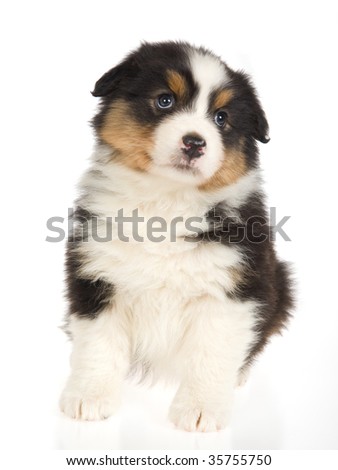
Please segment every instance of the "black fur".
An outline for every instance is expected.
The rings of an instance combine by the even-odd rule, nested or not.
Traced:
[[[114,293],[114,286],[101,279],[95,280],[87,278],[80,274],[79,270],[83,261],[76,252],[75,246],[69,246],[66,254],[67,296],[69,303],[69,314],[75,314],[82,318],[96,318],[99,313],[108,305],[112,298]]]
[[[251,83],[249,78],[245,73],[238,71],[234,71],[227,67],[227,71],[230,78],[230,82],[229,86],[234,92],[234,99],[229,103],[228,108],[231,118],[231,124],[241,135],[250,136],[263,143],[269,142],[268,132],[269,130],[267,119],[257,96],[254,88]]]
[[[262,194],[256,193],[239,209],[235,217],[229,216],[226,205],[220,203],[207,214],[210,228],[207,232],[198,235],[198,239],[204,242],[221,243],[225,245],[237,245],[239,249],[245,256],[245,265],[240,275],[241,279],[233,293],[227,295],[234,299],[243,300],[253,300],[261,303],[258,313],[258,321],[256,328],[259,338],[248,354],[246,362],[249,364],[257,354],[261,351],[272,334],[280,332],[287,324],[293,304],[293,299],[291,287],[291,278],[287,264],[282,262],[277,259],[272,240],[272,233],[268,220]]]
[[[66,293],[69,304],[69,314],[75,314],[81,318],[86,318],[93,319],[109,304],[114,294],[114,286],[102,279],[95,279],[86,278],[80,271],[86,260],[78,252],[79,245],[88,241],[88,223],[98,216],[78,206],[70,217],[78,224],[73,232],[70,236],[67,246],[66,255],[66,282],[67,288]]]
[[[234,72],[226,66],[230,81],[226,85],[225,89],[227,89],[233,93],[233,97],[222,110],[226,111],[228,117],[226,131],[219,130],[221,134],[224,144],[227,148],[232,147],[239,148],[239,142],[244,141],[246,146],[245,153],[248,157],[247,161],[249,168],[257,165],[257,149],[255,139],[265,144],[270,140],[268,136],[269,129],[267,119],[254,89],[248,76],[241,72]],[[214,110],[212,106],[213,100],[216,96],[219,90],[215,90],[211,95],[209,113],[212,120],[214,116]]]

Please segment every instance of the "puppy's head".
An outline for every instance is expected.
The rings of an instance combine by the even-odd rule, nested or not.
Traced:
[[[268,124],[256,94],[247,76],[241,72],[234,72],[216,56],[204,49],[193,47],[185,43],[166,43],[144,44],[122,62],[99,79],[92,94],[101,98],[101,107],[93,121],[99,140],[115,149],[114,157],[123,164],[134,169],[162,175],[186,184],[193,184],[202,189],[216,189],[234,182],[257,164],[255,141],[268,142]]]

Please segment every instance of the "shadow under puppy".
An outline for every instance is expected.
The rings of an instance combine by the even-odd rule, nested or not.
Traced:
[[[92,158],[92,163],[80,182],[80,195],[73,215],[75,227],[73,238],[68,242],[66,263],[69,306],[66,328],[72,339],[71,373],[60,401],[61,409],[72,418],[94,420],[109,417],[119,406],[122,382],[131,371],[138,370],[155,380],[162,376],[175,378],[180,383],[169,413],[170,420],[180,428],[190,431],[215,431],[227,425],[235,386],[242,380],[254,358],[262,349],[271,335],[280,332],[286,323],[292,303],[286,265],[276,259],[260,182],[257,141],[268,143],[268,123],[249,78],[243,72],[235,72],[210,51],[180,42],[145,43],[102,77],[96,84],[93,95],[101,98],[98,112],[93,121],[97,142]]]

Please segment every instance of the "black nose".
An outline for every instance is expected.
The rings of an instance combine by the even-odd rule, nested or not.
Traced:
[[[194,158],[199,158],[203,153],[203,149],[206,145],[206,144],[205,140],[201,137],[197,135],[187,135],[182,138],[184,146],[183,151],[189,158],[191,160]]]
[[[182,140],[185,146],[204,147],[206,146],[206,143],[204,139],[197,135],[185,135]]]

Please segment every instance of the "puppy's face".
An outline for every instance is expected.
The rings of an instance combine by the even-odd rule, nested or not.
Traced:
[[[93,123],[100,140],[109,145],[115,150],[114,157],[123,164],[134,169],[162,175],[186,184],[193,184],[202,189],[215,189],[233,183],[257,163],[255,140],[267,142],[268,125],[263,111],[248,78],[242,73],[234,72],[210,52],[195,48],[185,43],[145,44],[131,54],[120,64],[105,74],[96,84],[93,94],[102,98],[100,110]]]

